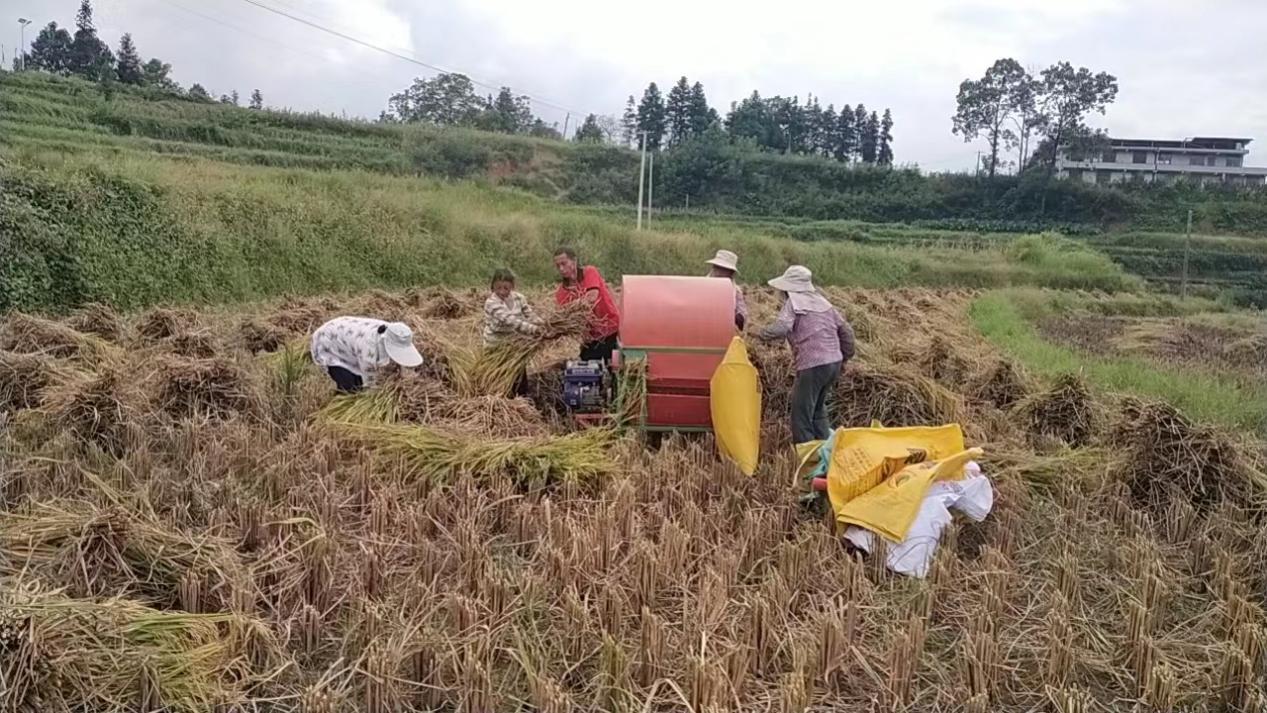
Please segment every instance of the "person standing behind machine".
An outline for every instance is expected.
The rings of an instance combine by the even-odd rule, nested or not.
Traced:
[[[596,267],[589,265],[581,266],[574,248],[560,247],[554,253],[554,264],[560,276],[560,283],[556,291],[556,303],[560,306],[581,300],[587,301],[592,307],[588,330],[580,351],[580,359],[586,361],[600,361],[610,365],[613,353],[618,347],[618,336],[620,324],[620,315],[607,285]]]
[[[708,277],[729,279],[733,284],[738,271],[737,266],[738,257],[735,253],[727,250],[718,250],[714,258],[706,262],[710,267]],[[745,326],[747,318],[747,312],[746,303],[741,289],[736,283],[734,287],[735,295],[735,324],[737,329],[742,332]]]
[[[791,346],[795,361],[796,374],[791,402],[791,430],[794,445],[829,438],[832,429],[827,409],[828,398],[841,372],[843,363],[854,356],[855,340],[852,328],[839,312],[813,285],[811,271],[806,267],[795,265],[788,268],[782,276],[769,281],[769,285],[784,294],[784,302],[775,322],[758,333],[758,338],[765,340],[787,339]]]

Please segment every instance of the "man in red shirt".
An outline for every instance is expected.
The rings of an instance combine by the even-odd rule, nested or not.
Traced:
[[[620,321],[620,314],[604,280],[598,270],[592,266],[580,266],[575,249],[562,247],[555,251],[554,262],[561,279],[555,295],[557,304],[562,305],[584,299],[593,306],[586,342],[582,344],[580,355],[581,360],[600,360],[609,364],[613,353],[618,347],[618,336]]]

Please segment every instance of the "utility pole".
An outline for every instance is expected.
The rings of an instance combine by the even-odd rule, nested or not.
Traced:
[[[648,169],[647,211],[647,221],[649,227],[652,221],[653,207],[654,175],[654,153],[651,153]]]
[[[1188,293],[1189,267],[1189,263],[1191,243],[1191,237],[1193,214],[1193,210],[1189,208],[1187,218],[1187,226],[1185,236],[1185,244],[1181,292],[1181,298],[1186,300]]]
[[[19,18],[18,22],[20,26],[20,42],[17,55],[20,59],[20,67],[21,71],[25,71],[25,56],[26,56],[24,35],[25,27],[33,21],[26,18]]]
[[[646,145],[647,131],[641,132],[641,156],[638,195],[637,216],[637,230],[641,230],[642,224],[644,185],[644,181],[646,170]]]
[[[570,118],[570,112],[565,114],[565,121],[562,134],[562,137],[565,141],[567,138],[567,134],[568,126]]]

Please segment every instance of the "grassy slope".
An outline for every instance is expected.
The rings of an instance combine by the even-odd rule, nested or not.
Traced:
[[[1039,374],[1050,376],[1063,373],[1080,372],[1093,382],[1106,389],[1165,400],[1194,417],[1231,426],[1267,432],[1267,385],[1247,386],[1229,377],[1167,367],[1145,359],[1093,356],[1045,340],[1035,330],[1026,315],[1026,295],[1003,291],[988,294],[975,301],[971,309],[971,316],[978,329],[993,343]]]

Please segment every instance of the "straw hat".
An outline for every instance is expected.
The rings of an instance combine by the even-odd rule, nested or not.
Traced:
[[[381,331],[381,336],[384,349],[391,360],[402,367],[415,367],[421,365],[423,358],[413,343],[413,332],[405,323],[395,322],[386,324]]]
[[[706,262],[706,264],[727,270],[736,273],[738,272],[737,264],[738,260],[738,256],[733,252],[726,250],[718,250],[714,258]]]
[[[808,268],[798,265],[794,265],[787,268],[783,275],[768,282],[769,286],[781,291],[791,293],[811,293],[817,291],[812,282],[812,273]]]

